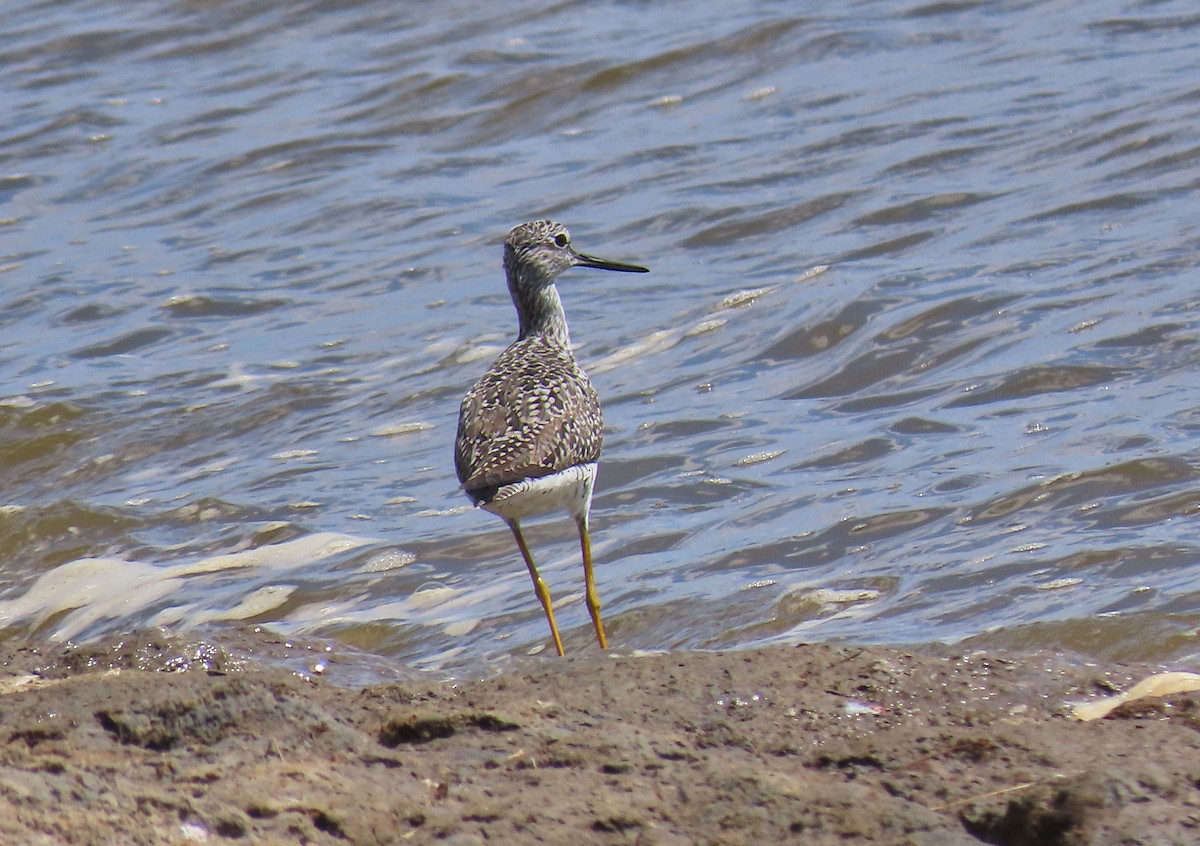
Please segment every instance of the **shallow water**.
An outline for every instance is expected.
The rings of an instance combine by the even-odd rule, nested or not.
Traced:
[[[1200,615],[1200,392],[1197,299],[1200,17],[1184,2],[857,3],[831,14],[829,4],[445,3],[436,17],[394,2],[243,3],[39,3],[10,11],[0,47],[7,82],[0,95],[0,559],[0,624],[8,634],[82,638],[149,624],[191,631],[253,623],[427,667],[471,665],[546,646],[546,625],[506,527],[457,492],[451,453],[459,397],[516,331],[500,268],[499,242],[515,222],[549,215],[570,225],[581,250],[652,267],[646,277],[574,271],[560,282],[578,352],[604,399],[608,431],[592,519],[600,588],[614,647],[680,649],[839,639],[895,644],[941,641],[1072,649],[1106,658],[1196,660]],[[594,648],[571,521],[553,519],[528,533],[557,599],[568,651]]]

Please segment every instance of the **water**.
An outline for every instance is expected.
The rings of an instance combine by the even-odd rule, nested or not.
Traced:
[[[471,508],[456,489],[451,453],[459,397],[516,332],[498,247],[511,225],[541,215],[567,222],[580,249],[652,267],[640,278],[574,271],[559,280],[579,355],[605,401],[608,430],[592,521],[599,586],[613,646],[679,649],[838,639],[900,644],[939,641],[1079,650],[1103,658],[1195,661],[1200,628],[1199,275],[1200,17],[1184,2],[855,3],[833,11],[827,4],[449,3],[436,14],[395,2],[118,4],[100,1],[21,4],[0,36],[0,375],[0,624],[8,637],[84,638],[149,624],[202,632],[254,623],[428,668],[476,664],[546,646],[546,624],[504,523]],[[594,649],[571,521],[537,523],[528,535],[556,597],[567,651]]]

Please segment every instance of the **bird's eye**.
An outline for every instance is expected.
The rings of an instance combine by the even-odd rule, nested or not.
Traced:
[[[554,243],[557,247],[562,248],[566,247],[569,243],[569,235],[560,231],[554,238]]]

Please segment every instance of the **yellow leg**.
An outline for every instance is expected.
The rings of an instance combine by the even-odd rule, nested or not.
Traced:
[[[586,603],[593,622],[600,645],[603,650],[608,648],[601,615],[601,604],[595,587],[593,565],[590,546],[590,537],[587,514],[577,520],[584,568],[586,595]]]
[[[508,523],[526,563],[534,584],[535,592],[545,612],[551,631],[558,655],[563,657],[565,654],[556,624],[553,612],[551,595],[547,586],[538,573],[533,558],[521,532],[518,521],[511,519]]]

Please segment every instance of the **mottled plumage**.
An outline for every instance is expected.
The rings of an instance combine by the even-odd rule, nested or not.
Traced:
[[[547,336],[533,335],[511,345],[465,397],[461,406],[455,456],[457,473],[465,492],[478,503],[489,501],[501,486],[554,473],[576,465],[596,462],[602,449],[603,421],[598,395],[569,349]]]
[[[603,419],[598,396],[571,351],[567,324],[554,279],[569,267],[582,266],[627,272],[646,272],[646,268],[591,257],[573,250],[567,229],[552,221],[538,220],[513,228],[505,242],[504,263],[509,289],[518,314],[519,335],[469,391],[461,404],[455,451],[456,472],[465,492],[476,505],[504,517],[514,534],[544,607],[558,653],[563,654],[548,590],[539,576],[518,524],[521,518],[560,508],[574,516],[579,530],[587,590],[587,603],[602,648],[606,644],[592,572],[588,519],[595,470],[603,439]]]

